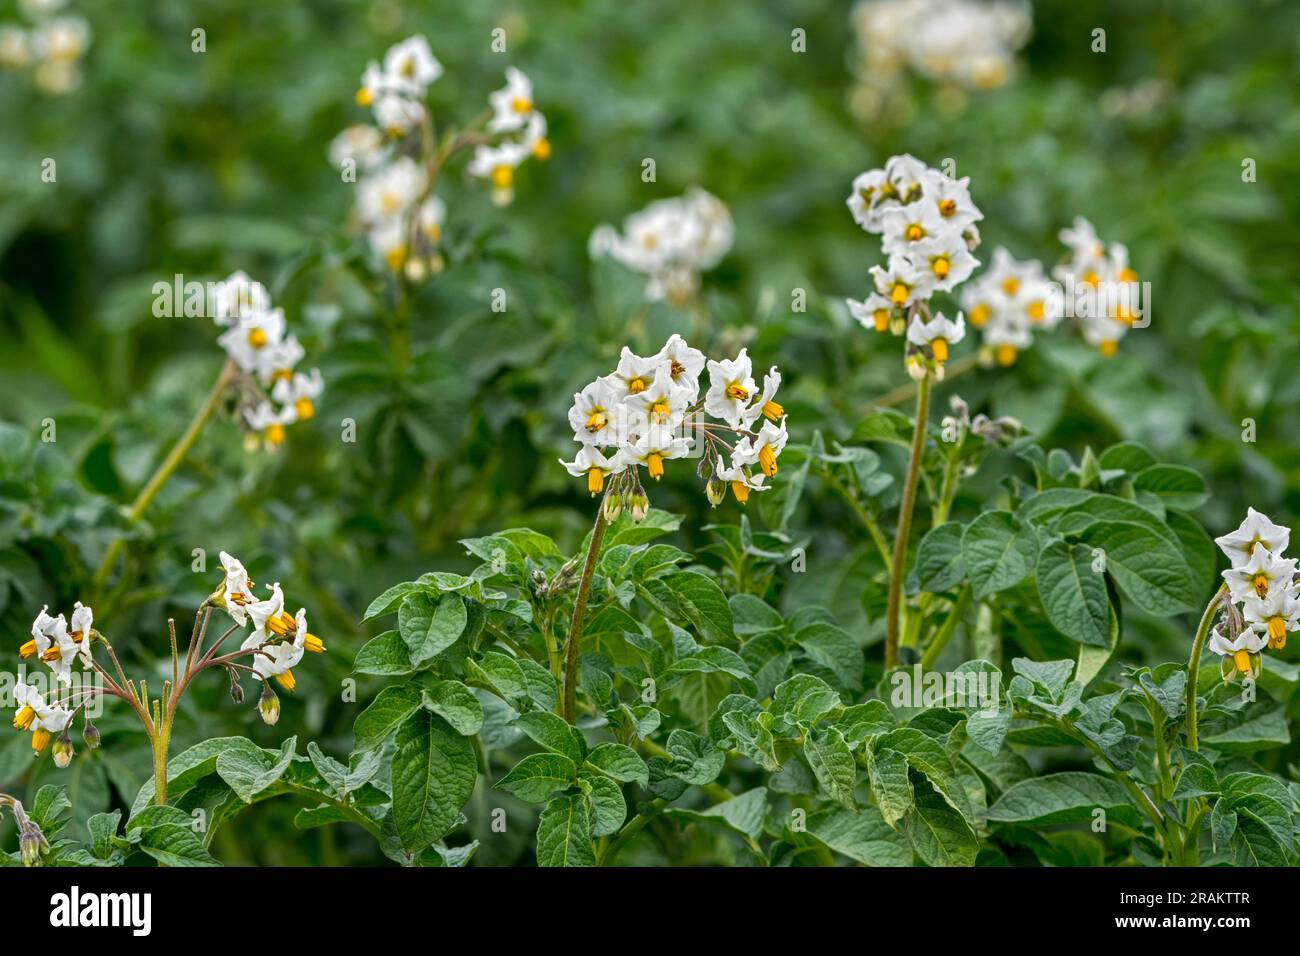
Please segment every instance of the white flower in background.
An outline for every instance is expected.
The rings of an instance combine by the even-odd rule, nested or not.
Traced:
[[[343,168],[350,160],[360,172],[373,169],[383,162],[387,155],[386,142],[382,132],[375,126],[368,124],[354,124],[341,131],[331,142],[329,148],[329,161],[337,168]]]
[[[846,300],[851,316],[866,328],[873,329],[878,332],[885,332],[889,330],[894,317],[895,306],[889,298],[877,291],[861,301],[852,299]]]
[[[295,421],[307,421],[315,416],[315,401],[323,393],[324,383],[319,369],[312,369],[309,374],[294,372],[291,378],[280,378],[272,388],[272,396],[282,407],[293,407]]]
[[[385,75],[395,84],[408,84],[415,89],[417,95],[422,95],[427,87],[443,74],[443,67],[433,54],[424,35],[414,35],[394,45],[385,54],[383,67]]]
[[[1060,297],[1054,284],[1045,277],[1041,263],[1036,260],[1018,261],[1002,246],[994,250],[990,267],[976,279],[966,284],[961,292],[961,301],[972,326],[982,331],[984,351],[1000,366],[1009,366],[1032,344],[1034,331],[1054,328],[1062,318]]]
[[[322,640],[308,632],[306,609],[301,609],[292,617],[285,609],[285,599],[279,583],[271,586],[271,598],[248,605],[247,611],[255,626],[253,631],[241,646],[241,650],[255,650],[251,666],[261,679],[274,678],[287,691],[292,692],[297,684],[290,669],[299,663],[307,651],[319,653],[325,650]]]
[[[588,481],[588,490],[593,496],[603,491],[606,476],[622,467],[621,451],[607,456],[591,444],[584,444],[579,449],[573,462],[564,462],[561,458],[560,463],[573,477],[587,476]]]
[[[375,102],[373,108],[373,115],[378,126],[392,137],[401,136],[422,123],[426,116],[426,109],[420,101],[394,93],[380,96]]]
[[[20,679],[14,687],[14,697],[17,709],[12,722],[15,729],[29,731],[33,734],[32,741],[33,751],[38,754],[44,751],[55,735],[63,732],[72,718],[71,712],[57,704],[48,704],[40,692]]]
[[[859,71],[865,83],[875,88],[895,84],[904,72],[909,70],[926,78],[971,89],[991,89],[1006,83],[1014,71],[1016,53],[1026,44],[1030,33],[1031,20],[1029,4],[999,0],[987,3],[975,0],[864,0],[853,7],[852,22],[863,58]]]
[[[60,0],[24,0],[19,6],[29,25],[9,24],[0,25],[0,69],[14,70],[34,67],[32,76],[37,87],[45,93],[58,95],[70,92],[80,85],[79,62],[90,45],[91,33],[88,22],[79,15],[58,13],[66,4]]]
[[[739,502],[746,501],[750,491],[765,489],[764,478],[776,474],[777,460],[788,440],[783,406],[775,399],[783,377],[774,365],[764,377],[761,392],[754,381],[751,359],[743,348],[734,359],[712,361],[674,332],[655,355],[645,358],[623,347],[617,368],[576,392],[567,420],[580,447],[573,461],[559,461],[573,477],[587,476],[590,494],[605,493],[604,514],[614,521],[626,502],[635,521],[643,518],[649,505],[637,472],[642,465],[656,481],[664,475],[666,462],[691,455],[697,449],[704,458],[697,471],[707,479],[706,496],[713,505],[720,504],[729,486]],[[709,387],[702,402],[699,398],[701,373],[708,369]],[[724,430],[735,434],[726,441],[718,434]],[[600,449],[616,447],[612,455]],[[758,432],[750,430],[762,420]]]
[[[467,167],[469,174],[478,178],[491,181],[493,188],[493,202],[498,205],[507,205],[513,198],[514,171],[532,154],[532,147],[524,142],[507,141],[496,145],[481,145],[477,147]]]
[[[1233,567],[1241,567],[1252,561],[1257,544],[1272,554],[1282,554],[1289,545],[1290,529],[1275,523],[1265,515],[1250,507],[1246,518],[1236,530],[1215,539],[1216,544],[1228,558]]]
[[[923,320],[921,316],[915,316],[908,327],[907,340],[910,344],[920,347],[928,347],[936,364],[941,367],[948,359],[950,347],[961,341],[965,335],[965,324],[963,314],[959,312],[955,320],[949,320],[942,313],[938,313],[928,320]]]
[[[1142,290],[1137,272],[1130,266],[1127,248],[1118,243],[1104,244],[1089,221],[1079,216],[1070,227],[1060,230],[1060,239],[1069,251],[1069,258],[1053,269],[1052,275],[1061,285],[1067,311],[1078,319],[1084,338],[1108,357],[1116,353],[1119,341],[1142,313],[1143,305],[1150,306],[1140,300]]]
[[[360,180],[357,185],[357,211],[364,223],[373,223],[400,216],[408,210],[423,193],[427,181],[423,168],[411,158],[403,156]]]
[[[248,622],[247,606],[253,602],[253,584],[243,564],[237,559],[223,550],[219,556],[225,574],[220,591],[220,597],[213,600],[214,604],[224,609],[236,623],[242,626]]]
[[[217,325],[224,326],[235,325],[245,317],[258,316],[270,309],[270,296],[263,284],[252,279],[242,271],[237,271],[216,285],[214,299],[211,305],[212,316]]]
[[[1208,646],[1210,651],[1221,655],[1225,663],[1225,673],[1230,676],[1239,673],[1254,678],[1260,674],[1259,653],[1267,643],[1266,639],[1253,629],[1248,628],[1231,640],[1224,636],[1221,628],[1216,628],[1212,631]],[[1229,665],[1234,670],[1226,670]],[[1231,665],[1226,664],[1231,660]]]
[[[514,132],[525,128],[535,111],[532,85],[526,74],[514,67],[507,67],[505,73],[507,83],[505,87],[490,94],[489,101],[493,114],[487,125],[487,130],[491,133]]]
[[[1260,598],[1249,594],[1242,603],[1244,617],[1260,635],[1266,637],[1270,648],[1278,650],[1285,648],[1288,632],[1300,626],[1300,598],[1292,587],[1272,587],[1266,597]]]
[[[932,276],[932,289],[936,291],[950,291],[970,277],[979,263],[968,249],[966,241],[961,234],[954,230],[921,239],[910,244],[902,255],[917,271]]]
[[[875,265],[869,270],[877,293],[886,298],[894,309],[901,309],[919,301],[927,300],[934,290],[934,276],[928,269],[924,269],[912,258],[897,255],[890,257],[886,266]]]
[[[276,308],[251,313],[243,316],[237,325],[233,325],[218,337],[218,343],[244,373],[261,375],[267,364],[266,354],[284,341],[286,326],[286,320],[282,309]]]
[[[269,451],[278,450],[285,440],[287,426],[294,424],[297,420],[296,412],[292,406],[277,408],[269,401],[264,400],[254,407],[244,409],[244,413],[247,424],[253,433],[260,436],[265,448]]]
[[[731,248],[734,240],[734,222],[725,204],[704,190],[696,188],[679,197],[656,201],[626,219],[621,232],[611,225],[598,226],[589,240],[589,252],[593,258],[608,256],[626,267],[647,277],[646,298],[651,301],[666,300],[675,305],[686,304],[697,295],[701,274],[714,268]]]
[[[32,44],[28,32],[20,27],[9,25],[2,25],[0,29],[0,69],[18,70],[26,66],[33,60]]]

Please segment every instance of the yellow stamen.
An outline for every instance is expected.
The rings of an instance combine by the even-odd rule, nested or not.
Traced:
[[[948,258],[944,257],[938,257],[932,261],[932,270],[936,276],[941,279],[945,278],[948,274],[950,270],[950,262]]]
[[[987,305],[979,304],[972,309],[970,317],[971,323],[974,327],[979,328],[986,324],[991,314],[991,310]]]
[[[278,614],[268,619],[266,625],[267,629],[282,637],[288,636],[295,633],[297,629],[296,619],[285,611],[282,611]]]
[[[59,660],[61,656],[61,653],[57,645],[55,645],[48,648],[41,656],[43,661],[50,662]]]
[[[1004,343],[997,346],[995,350],[995,358],[998,365],[1003,367],[1007,367],[1013,364],[1016,360],[1018,352],[1015,346]]]
[[[947,339],[942,338],[937,338],[930,343],[936,363],[941,363],[946,362],[948,358],[949,350]]]
[[[265,347],[268,342],[268,337],[265,331],[260,328],[254,328],[249,330],[247,340],[250,347],[257,349]]]
[[[492,171],[492,179],[494,186],[500,189],[507,189],[511,187],[513,180],[513,168],[503,164],[495,167]]]
[[[592,411],[587,420],[585,426],[586,430],[591,433],[597,432],[606,426],[608,420],[604,410],[597,409]]]
[[[937,204],[939,211],[945,218],[950,217],[957,211],[957,202],[953,199],[940,200]]]
[[[326,649],[321,638],[309,632],[304,636],[304,650],[313,653],[323,653]]]
[[[391,248],[385,255],[385,262],[392,271],[396,272],[401,270],[407,258],[407,249],[405,244],[398,244]]]
[[[373,96],[369,90],[365,88],[359,88],[355,97],[357,105],[364,108],[373,104]]]
[[[896,282],[891,290],[890,297],[892,302],[896,305],[903,305],[907,301],[909,294],[909,289],[903,282]]]
[[[532,154],[537,160],[544,161],[549,159],[552,154],[552,146],[546,138],[539,138],[534,144],[532,150]]]
[[[877,332],[886,332],[889,326],[890,314],[889,310],[883,309],[876,309],[873,314],[874,327]]]
[[[292,369],[286,368],[278,369],[273,372],[271,378],[273,382],[282,380],[287,381],[291,380],[293,373]]]
[[[1118,321],[1127,325],[1131,325],[1134,321],[1136,317],[1134,313],[1125,306],[1121,305],[1116,307],[1114,318]]]
[[[923,228],[917,224],[910,224],[905,231],[905,238],[909,241],[916,241],[924,237],[925,234]]]
[[[742,504],[746,503],[749,496],[749,488],[743,481],[731,481],[731,487],[734,495],[737,501]]]
[[[296,680],[291,670],[275,676],[275,679],[286,692],[292,693],[296,685]]]
[[[662,456],[656,452],[649,454],[646,460],[649,475],[653,478],[657,480],[663,475],[664,469]]]
[[[35,711],[29,705],[24,705],[16,714],[13,720],[13,728],[20,730],[27,730],[35,718]]]
[[[675,360],[671,361],[670,373],[672,378],[676,379],[685,372],[685,367]]]
[[[666,399],[660,399],[652,404],[650,411],[652,419],[661,424],[667,422],[671,415],[671,409]]]
[[[1099,286],[1100,279],[1099,275],[1093,271],[1089,271],[1083,275],[1083,282],[1088,285],[1095,287]]]
[[[1281,616],[1273,616],[1268,622],[1269,647],[1278,650],[1284,649],[1286,643],[1287,633],[1286,622]]]
[[[727,398],[740,401],[744,401],[748,399],[749,395],[749,391],[742,385],[736,382],[732,382],[727,387],[725,393]]]
[[[1243,649],[1235,652],[1233,658],[1238,671],[1242,673],[1248,673],[1251,669],[1250,653]]]
[[[1045,308],[1043,302],[1037,301],[1030,304],[1026,310],[1029,318],[1034,322],[1041,322],[1045,316]]]
[[[1102,341],[1099,346],[1100,353],[1106,358],[1110,358],[1117,354],[1118,348],[1118,344],[1117,340],[1111,339]]]
[[[1126,283],[1136,282],[1138,279],[1138,274],[1131,268],[1125,268],[1119,272],[1119,281]]]
[[[441,226],[437,223],[430,223],[425,228],[425,233],[427,238],[431,244],[437,244],[441,238]]]
[[[1007,295],[1015,295],[1019,288],[1019,280],[1015,277],[1008,277],[1001,283],[1003,291]]]
[[[53,738],[53,734],[49,731],[44,729],[40,729],[33,732],[32,741],[33,752],[40,755],[48,746]]]
[[[1265,574],[1260,574],[1255,576],[1252,582],[1252,587],[1260,598],[1266,597],[1269,589],[1269,579]]]
[[[762,414],[772,422],[777,422],[785,415],[785,411],[782,405],[770,399],[762,408]]]
[[[277,447],[282,444],[285,438],[285,429],[282,424],[276,423],[269,426],[265,429],[264,436],[266,443],[273,447]]]
[[[295,408],[297,416],[300,420],[310,420],[314,415],[314,405],[310,398],[302,397],[295,401]]]
[[[600,493],[604,487],[604,471],[598,467],[593,467],[588,470],[587,476],[589,493],[593,495]]]
[[[777,463],[775,453],[770,445],[764,444],[759,453],[759,463],[765,475],[770,478],[775,476],[777,472]]]
[[[28,659],[36,654],[36,641],[32,639],[23,644],[20,648],[19,653],[21,659]]]
[[[517,97],[513,99],[511,106],[516,113],[524,114],[529,112],[533,109],[533,105],[531,101],[522,97]]]
[[[395,192],[384,192],[380,198],[380,203],[381,211],[386,214],[392,215],[401,210],[403,204],[401,199]]]

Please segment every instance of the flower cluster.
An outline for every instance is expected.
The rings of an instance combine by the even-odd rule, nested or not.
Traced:
[[[847,203],[856,221],[865,231],[880,235],[888,263],[871,268],[875,291],[863,301],[848,300],[849,312],[866,327],[908,336],[907,369],[917,379],[930,372],[941,379],[951,346],[965,337],[964,315],[948,321],[940,312],[931,316],[928,301],[935,292],[951,292],[969,277],[980,262],[971,253],[980,244],[977,223],[983,216],[970,197],[969,178],[954,179],[908,155],[893,156],[883,168],[866,171],[856,178]]]
[[[1018,355],[1032,344],[1034,331],[1056,328],[1063,315],[1058,287],[1046,277],[1041,263],[1037,260],[1017,261],[1002,246],[994,250],[991,266],[978,278],[962,289],[961,302],[971,324],[982,332],[982,348],[988,360],[1005,367],[1014,363]]]
[[[626,501],[638,521],[648,507],[637,469],[644,466],[651,478],[660,479],[666,461],[686,457],[703,442],[698,473],[707,479],[706,493],[713,506],[721,502],[729,486],[737,500],[745,503],[751,491],[765,490],[764,481],[777,473],[777,459],[788,441],[784,408],[774,399],[782,378],[774,365],[764,377],[761,390],[754,380],[751,361],[744,349],[732,360],[712,361],[675,333],[654,356],[641,357],[624,347],[617,368],[576,393],[567,417],[580,447],[573,462],[560,462],[575,477],[585,475],[592,496],[606,490],[606,477],[614,476],[606,497],[606,514],[612,521]],[[707,368],[709,383],[701,399],[701,378]],[[732,442],[721,436],[731,432]]]
[[[72,91],[80,85],[79,62],[89,45],[91,33],[89,25],[83,17],[73,14],[59,14],[67,0],[22,0],[20,5],[31,25],[0,24],[0,69],[18,70],[34,67],[33,78],[38,88],[47,93],[57,95]]]
[[[413,36],[389,48],[381,63],[373,60],[365,69],[356,97],[358,105],[371,109],[374,123],[349,126],[330,143],[330,162],[343,171],[346,180],[358,182],[354,215],[365,233],[372,253],[394,273],[403,272],[414,282],[441,270],[443,263],[439,250],[446,213],[445,203],[432,193],[443,164],[459,149],[474,148],[467,172],[492,183],[494,201],[504,205],[512,199],[514,170],[530,157],[545,159],[550,155],[546,118],[535,107],[531,82],[519,69],[506,68],[506,86],[490,94],[488,116],[459,135],[448,130],[439,144],[425,99],[429,87],[444,71],[422,35]]]
[[[1007,2],[976,2],[972,0],[863,0],[853,9],[852,20],[864,58],[863,71],[868,82],[891,82],[907,69],[931,79],[951,83],[965,88],[990,89],[1005,84],[1013,72],[1015,54],[1027,42],[1031,28],[1031,16],[1028,4]]]
[[[1281,557],[1289,544],[1290,529],[1274,523],[1266,516],[1250,508],[1247,516],[1238,529],[1214,540],[1232,564],[1222,573],[1228,593],[1225,619],[1212,633],[1209,644],[1210,650],[1221,655],[1224,679],[1231,680],[1238,674],[1257,677],[1261,668],[1260,652],[1265,646],[1278,651],[1285,647],[1288,632],[1300,627],[1300,592],[1297,588],[1297,560]]]
[[[636,272],[647,276],[646,297],[649,301],[665,300],[674,305],[689,303],[698,295],[700,275],[716,266],[731,248],[734,238],[733,220],[725,204],[704,190],[694,187],[681,197],[659,200],[625,219],[622,232],[607,224],[599,226],[590,236],[589,251],[593,258],[607,256]]]
[[[76,712],[94,696],[95,690],[73,685],[73,663],[80,663],[85,669],[94,667],[91,644],[99,635],[93,628],[94,615],[91,608],[78,601],[74,606],[70,623],[63,613],[52,617],[44,606],[31,625],[31,638],[20,647],[19,655],[22,660],[36,659],[48,666],[55,681],[48,695],[26,680],[26,675],[20,676],[14,691],[16,710],[13,720],[14,729],[30,732],[33,751],[37,754],[44,752],[56,736],[59,740],[54,752],[56,763],[61,767],[67,766],[73,752],[66,734]]]
[[[1069,258],[1053,270],[1053,276],[1062,284],[1067,310],[1078,319],[1084,339],[1108,357],[1116,353],[1119,341],[1142,314],[1141,289],[1137,273],[1129,264],[1127,247],[1119,243],[1102,243],[1089,220],[1078,216],[1071,227],[1061,230],[1059,237],[1069,250]]]
[[[231,361],[247,378],[248,387],[241,398],[243,420],[249,429],[250,448],[262,444],[269,450],[277,450],[284,440],[286,426],[312,418],[315,412],[315,401],[323,391],[323,382],[318,368],[305,373],[294,370],[306,352],[296,337],[287,331],[283,309],[271,307],[270,297],[264,286],[241,271],[233,274],[217,286],[212,312],[215,323],[226,330],[217,338]]]

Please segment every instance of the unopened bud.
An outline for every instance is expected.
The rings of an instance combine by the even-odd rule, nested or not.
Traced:
[[[623,508],[623,494],[615,489],[611,489],[605,496],[602,503],[603,514],[606,521],[611,523],[617,520]]]
[[[264,722],[268,725],[275,725],[278,721],[280,713],[280,700],[268,684],[264,683],[264,688],[258,703],[258,708]]]
[[[236,670],[232,668],[228,668],[228,672],[230,680],[229,694],[235,704],[242,704],[245,696],[242,685],[239,680],[239,676]]]
[[[919,354],[914,353],[906,358],[906,370],[908,375],[915,381],[920,381],[925,378],[926,370],[924,362]]]
[[[891,334],[895,336],[900,336],[904,334],[906,330],[907,323],[906,318],[902,315],[896,314],[890,318],[889,326]]]
[[[83,739],[87,746],[92,749],[97,749],[101,744],[101,734],[97,727],[87,718],[83,730]]]
[[[52,748],[52,754],[54,762],[60,769],[68,767],[75,753],[75,749],[66,730],[56,738]]]
[[[711,476],[713,469],[713,456],[706,454],[701,457],[697,470],[697,476],[703,479],[707,479]]]
[[[634,522],[639,523],[648,515],[649,505],[648,497],[641,491],[635,491],[629,495],[628,503],[630,514]]]
[[[717,507],[724,499],[727,491],[727,483],[715,478],[709,479],[705,486],[706,496],[709,502],[713,507]]]
[[[42,850],[46,843],[42,833],[34,824],[29,823],[22,830],[19,837],[19,845],[22,862],[27,867],[40,866]]]

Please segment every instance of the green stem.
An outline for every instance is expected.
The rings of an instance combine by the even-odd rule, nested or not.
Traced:
[[[1198,734],[1196,704],[1197,694],[1197,679],[1202,651],[1212,623],[1220,605],[1227,592],[1227,586],[1225,582],[1210,600],[1199,623],[1188,661],[1185,702],[1187,734],[1187,746],[1193,750],[1198,750]]]
[[[971,595],[971,588],[969,584],[963,586],[948,616],[924,652],[921,663],[923,672],[931,669],[946,646],[970,603]]]
[[[892,561],[888,599],[885,662],[886,670],[898,665],[903,576],[916,494],[916,487],[924,451],[931,386],[931,378],[928,374],[918,383],[916,419],[907,472],[903,489]]]
[[[570,624],[565,654],[564,687],[562,717],[571,724],[575,723],[577,667],[586,608],[598,555],[607,525],[604,514],[604,502],[602,498],[593,528]]]
[[[218,407],[224,391],[233,379],[236,371],[233,361],[227,360],[208,395],[185,430],[159,466],[138,493],[127,514],[128,520],[132,523],[138,522],[151,502],[180,464]],[[125,543],[124,537],[118,537],[110,545],[93,578],[94,591],[99,594],[106,582]]]
[[[610,866],[620,850],[647,825],[654,817],[658,816],[666,802],[659,798],[624,826],[613,840],[607,845],[598,861],[598,866]]]
[[[947,457],[938,500],[932,512],[932,523],[935,527],[946,522],[958,487],[957,476],[959,468],[961,444],[964,438],[963,430]]]
[[[157,725],[153,740],[153,757],[155,788],[155,803],[160,806],[167,804],[167,760],[171,727],[170,722],[164,719]]]

